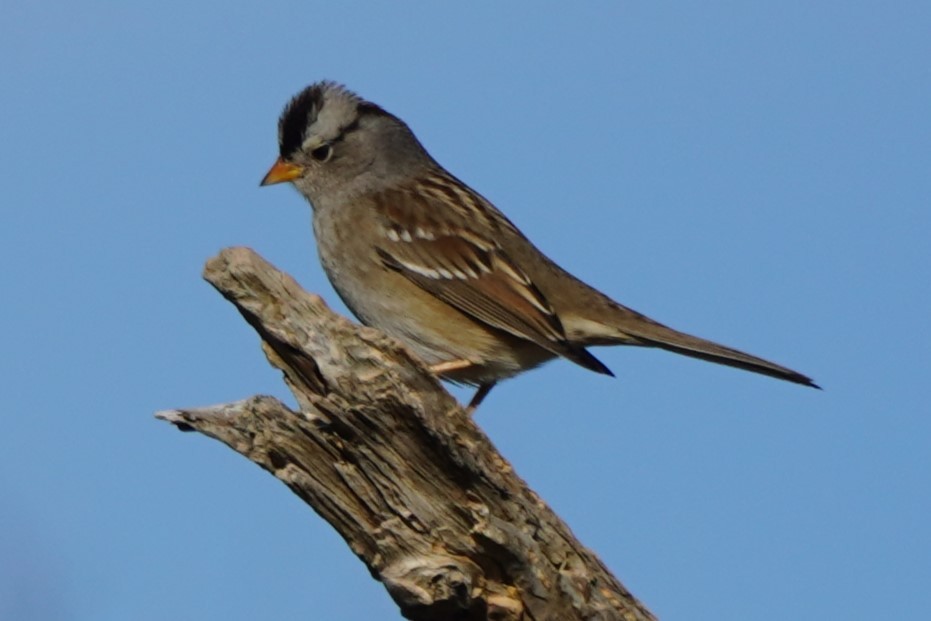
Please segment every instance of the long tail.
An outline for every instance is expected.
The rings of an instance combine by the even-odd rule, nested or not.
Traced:
[[[635,311],[614,303],[617,306],[613,324],[623,335],[631,337],[630,343],[657,347],[680,354],[720,364],[739,368],[791,382],[820,389],[812,379],[805,375],[783,366],[729,347],[675,330],[652,320]]]
[[[812,379],[805,375],[788,368],[755,356],[710,341],[672,330],[667,328],[671,334],[652,338],[642,335],[637,338],[647,344],[680,354],[720,364],[739,368],[795,383],[821,389]]]

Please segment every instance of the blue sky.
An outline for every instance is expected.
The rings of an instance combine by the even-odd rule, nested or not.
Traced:
[[[307,204],[292,189],[257,185],[276,155],[276,119],[287,98],[323,77],[340,81],[405,119],[439,161],[498,205],[552,258],[618,300],[677,328],[735,346],[811,374],[826,390],[821,392],[656,351],[615,348],[596,351],[618,376],[612,380],[559,361],[500,386],[481,409],[477,420],[515,467],[633,592],[664,620],[783,619],[788,605],[799,618],[929,618],[931,608],[931,416],[929,410],[931,278],[931,9],[927,2],[639,3],[334,3],[77,3],[6,0],[0,12],[0,170],[5,190],[0,211],[3,432],[0,436],[0,618],[24,621],[289,618],[359,620],[399,618],[392,602],[329,527],[272,477],[214,441],[179,433],[151,416],[158,409],[211,404],[263,392],[290,398],[239,315],[199,278],[203,262],[225,245],[248,245],[342,310],[317,263]]]

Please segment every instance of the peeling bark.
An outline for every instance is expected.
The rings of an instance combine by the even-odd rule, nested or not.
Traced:
[[[384,584],[405,618],[416,620],[650,620],[654,618],[517,475],[475,423],[417,358],[399,343],[373,329],[361,327],[332,312],[319,297],[308,293],[248,248],[230,248],[208,262],[203,276],[235,306],[259,334],[270,363],[280,369],[300,408],[296,412],[273,397],[261,396],[219,406],[158,412],[157,416],[184,430],[194,430],[220,440],[282,481],[337,530],[375,578]]]

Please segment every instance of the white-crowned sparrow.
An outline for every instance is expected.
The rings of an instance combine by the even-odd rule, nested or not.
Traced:
[[[496,382],[561,356],[598,373],[613,375],[586,347],[618,344],[656,347],[817,388],[812,379],[787,368],[725,346],[673,330],[623,306],[569,274],[545,256],[495,206],[436,163],[402,120],[333,82],[319,82],[305,89],[287,104],[278,123],[280,156],[262,181],[262,185],[291,181],[311,204],[320,260],[337,293],[364,324],[376,327],[406,343],[442,378],[479,387],[469,407],[475,408]]]

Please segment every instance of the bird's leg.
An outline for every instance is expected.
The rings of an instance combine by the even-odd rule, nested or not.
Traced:
[[[455,371],[466,369],[474,365],[474,363],[468,360],[461,359],[444,362],[429,366],[430,371],[438,375],[443,375]]]
[[[479,387],[467,406],[466,410],[470,415],[474,413],[477,408],[495,385],[496,385],[496,381],[491,381],[479,385]]]
[[[430,371],[437,375],[442,376],[457,371],[468,369],[476,364],[472,362],[464,359],[457,359],[436,364],[429,367]],[[477,408],[495,385],[495,381],[480,384],[476,392],[466,407],[466,410],[471,416]]]

